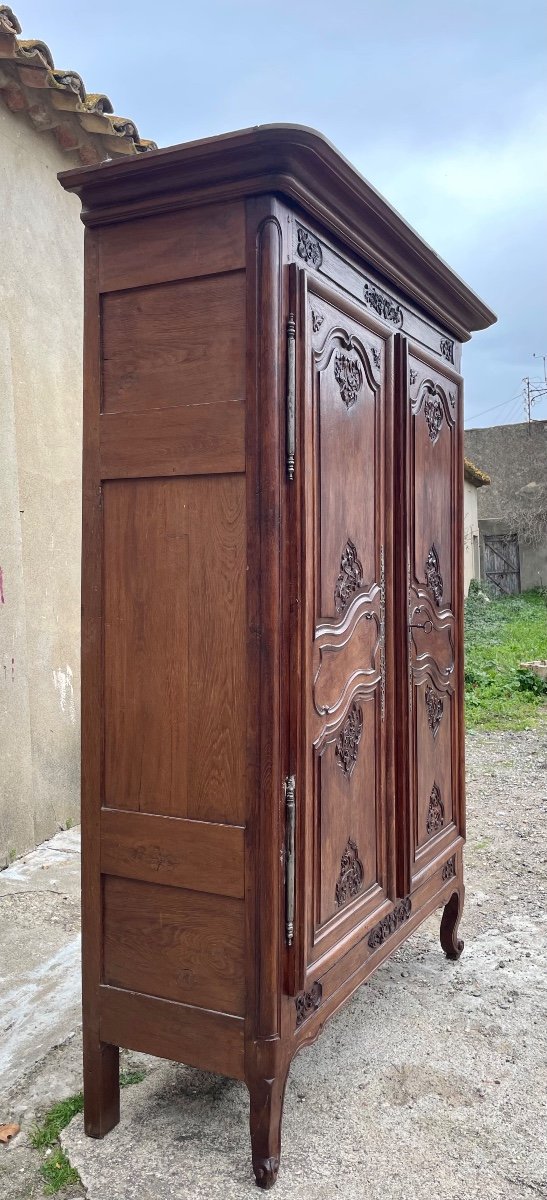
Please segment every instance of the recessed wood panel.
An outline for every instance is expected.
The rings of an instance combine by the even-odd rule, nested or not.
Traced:
[[[365,697],[357,695],[335,736],[326,743],[319,760],[320,832],[320,880],[321,894],[318,921],[322,924],[342,910],[351,899],[363,893],[378,880],[378,776],[375,751],[377,735],[378,696]],[[356,862],[343,879],[343,860],[350,842],[356,847]]]
[[[98,1014],[100,1037],[104,1043],[125,1046],[129,1048],[243,1080],[244,1076],[244,1019],[191,1006],[103,985],[98,988]]]
[[[103,292],[234,270],[245,266],[245,226],[244,203],[240,202],[212,205],[139,219],[105,227],[99,231],[99,289]]]
[[[245,483],[243,475],[112,482],[104,485],[104,803],[110,807],[243,825],[245,817],[246,570]]]
[[[102,405],[104,413],[153,411],[178,406],[214,405],[231,401],[243,402],[245,391],[245,272],[232,273],[141,288],[105,295],[102,301]]]
[[[103,808],[101,815],[101,869],[103,873],[240,898],[244,897],[244,827]]]
[[[223,404],[174,408],[153,412],[101,414],[99,421],[100,453],[99,467],[101,479],[138,478],[161,476],[233,473],[245,470],[245,411],[242,403],[227,402]]]
[[[104,938],[103,981],[113,986],[237,1015],[244,1015],[244,905],[240,900],[160,885],[107,876],[104,880]]]

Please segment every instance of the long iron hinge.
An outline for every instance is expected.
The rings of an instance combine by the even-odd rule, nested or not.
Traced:
[[[286,452],[287,474],[289,481],[294,480],[295,464],[296,416],[295,408],[296,386],[296,356],[295,352],[296,326],[294,314],[290,313],[287,324],[287,388],[286,411]]]
[[[287,776],[284,784],[285,804],[285,906],[286,940],[289,946],[293,944],[294,930],[295,884],[295,828],[296,806],[296,782],[295,775]]]

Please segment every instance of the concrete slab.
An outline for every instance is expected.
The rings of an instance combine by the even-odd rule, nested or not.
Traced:
[[[75,829],[59,834],[0,873],[0,1029],[0,1100],[11,1092],[15,1083],[35,1068],[54,1046],[65,1040],[80,1025],[80,873],[79,830]]]

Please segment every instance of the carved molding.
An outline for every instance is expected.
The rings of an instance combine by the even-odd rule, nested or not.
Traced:
[[[308,992],[302,992],[295,997],[296,1015],[296,1026],[300,1025],[319,1008],[322,998],[322,985],[316,981]]]
[[[341,353],[337,353],[335,357],[334,368],[335,379],[339,387],[342,399],[347,409],[353,406],[363,383],[363,376],[358,362]]]
[[[347,778],[351,777],[356,763],[359,744],[361,740],[363,728],[363,712],[360,705],[354,703],[350,709],[346,719],[335,744],[335,756],[337,764]]]
[[[336,885],[335,894],[336,905],[339,909],[358,895],[362,887],[364,876],[364,870],[363,865],[359,857],[357,847],[354,841],[350,837],[342,857],[339,877]]]
[[[410,919],[412,908],[411,898],[408,896],[396,904],[392,912],[382,919],[371,931],[368,938],[368,945],[371,950],[377,949],[404,923]]]
[[[427,586],[433,594],[436,603],[439,607],[442,599],[444,587],[442,576],[439,569],[440,564],[439,556],[433,543],[428,555],[425,566],[425,578]]]
[[[357,550],[353,542],[348,539],[340,560],[340,572],[337,578],[334,595],[335,611],[340,614],[345,610],[355,592],[363,585],[363,568],[357,554]]]
[[[429,836],[431,836],[439,831],[444,826],[444,805],[441,798],[441,794],[438,785],[434,782],[429,800],[426,824],[426,829]]]
[[[312,328],[314,333],[317,333],[321,327],[325,319],[324,315],[316,310],[312,309]]]
[[[365,303],[374,310],[377,314],[393,324],[398,328],[401,328],[403,324],[403,312],[399,305],[394,302],[391,298],[376,287],[365,282],[363,291]]]
[[[444,702],[442,697],[438,696],[431,686],[427,683],[425,693],[425,702],[427,713],[428,724],[434,738],[436,738],[442,719],[444,710]]]
[[[297,225],[297,235],[298,239],[297,250],[298,255],[307,263],[312,265],[316,268],[321,267],[323,260],[323,255],[320,243],[309,231]]]
[[[431,441],[434,445],[438,438],[443,423],[444,415],[442,402],[437,392],[427,388],[424,404],[424,415],[427,423],[429,435]]]
[[[448,338],[442,338],[440,341],[440,353],[450,364],[454,365],[454,342]]]
[[[455,877],[456,873],[456,863],[454,855],[446,862],[442,869],[442,881],[446,882]]]

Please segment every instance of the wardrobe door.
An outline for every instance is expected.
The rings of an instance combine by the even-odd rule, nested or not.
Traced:
[[[303,517],[301,563],[301,648],[303,704],[297,789],[300,797],[299,838],[304,851],[299,872],[299,940],[300,982],[317,977],[344,951],[365,934],[363,927],[385,903],[389,887],[385,752],[385,403],[391,387],[391,339],[377,332],[357,307],[316,282],[308,292],[305,277],[301,291],[299,343],[302,349],[299,395],[302,418],[297,456]]]
[[[405,516],[400,529],[399,556],[401,581],[399,610],[400,622],[399,687],[401,740],[397,760],[396,789],[401,805],[398,827],[400,835],[399,890],[401,896],[414,887],[458,844],[459,834],[463,835],[463,725],[461,707],[463,695],[462,639],[463,586],[462,571],[462,501],[463,473],[461,415],[461,381],[454,371],[440,367],[417,347],[408,346],[400,339],[396,413],[395,436],[398,447],[399,478],[402,482],[401,506]]]

